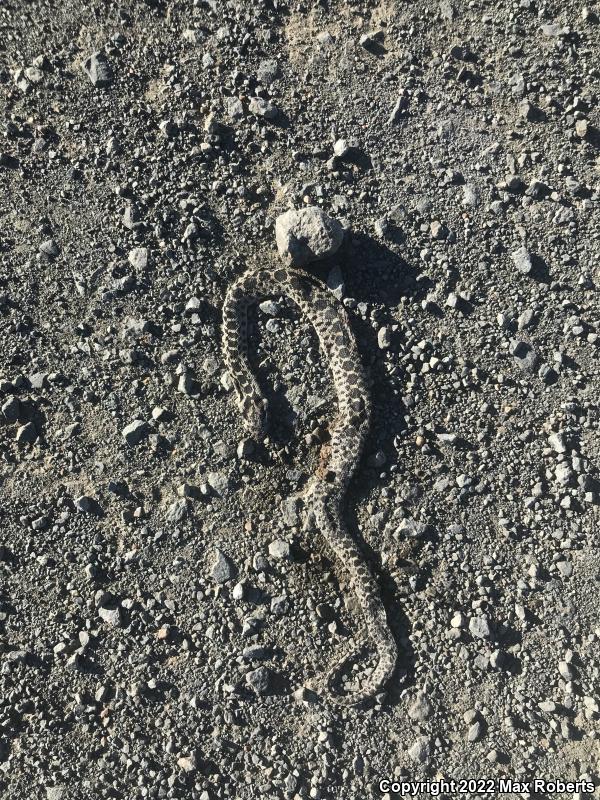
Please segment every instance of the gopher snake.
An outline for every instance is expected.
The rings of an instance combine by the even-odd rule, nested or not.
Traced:
[[[347,531],[342,519],[342,503],[351,477],[355,470],[367,434],[370,417],[370,400],[359,356],[345,310],[315,278],[304,272],[288,268],[275,268],[272,272],[262,269],[246,273],[232,285],[227,293],[223,309],[223,344],[224,358],[233,382],[236,398],[247,429],[256,438],[264,438],[267,424],[267,403],[249,366],[248,351],[247,309],[264,296],[286,295],[296,304],[315,329],[322,349],[328,360],[338,400],[338,414],[330,432],[330,443],[322,450],[320,466],[302,494],[304,508],[310,512],[341,568],[346,571],[359,602],[366,627],[365,635],[377,649],[378,661],[364,688],[356,693],[344,695],[335,692],[336,677],[349,656],[344,656],[328,674],[327,685],[336,703],[348,706],[357,704],[382,690],[395,668],[397,650],[380,597],[378,586],[353,539]]]

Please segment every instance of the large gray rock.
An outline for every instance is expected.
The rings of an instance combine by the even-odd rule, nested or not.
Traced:
[[[475,638],[484,639],[489,639],[491,636],[491,630],[489,621],[486,615],[472,617],[469,623],[469,630]]]
[[[167,522],[175,524],[181,522],[187,515],[189,511],[189,501],[185,498],[179,498],[172,503],[168,508],[166,512],[166,518]]]
[[[98,616],[106,623],[113,626],[120,627],[122,623],[122,614],[121,609],[118,605],[114,605],[111,607],[106,607],[102,606],[98,608]]]
[[[106,88],[113,82],[113,74],[111,66],[104,52],[99,51],[92,54],[84,61],[83,68],[93,85],[98,88]]]
[[[35,426],[31,421],[17,428],[16,441],[21,444],[25,443],[30,444],[36,441],[38,437],[38,433]]]
[[[247,684],[254,690],[257,695],[265,695],[269,691],[271,680],[271,674],[268,668],[262,666],[254,670],[250,671],[246,674]]]
[[[416,762],[425,763],[429,760],[431,749],[429,738],[426,736],[421,736],[416,740],[408,750],[408,754],[411,759]]]
[[[532,262],[530,254],[525,246],[521,246],[511,254],[513,262],[518,271],[524,274],[529,274],[532,270]]]
[[[234,577],[236,571],[232,562],[219,548],[215,548],[214,551],[215,558],[211,570],[211,574],[214,581],[219,584],[225,583]]]
[[[248,109],[253,115],[259,117],[263,117],[268,120],[273,120],[277,118],[279,114],[279,109],[271,102],[260,97],[254,97],[250,99]]]
[[[136,418],[133,422],[123,428],[122,435],[130,446],[135,446],[147,436],[148,432],[148,425],[143,421]]]
[[[311,206],[301,209],[288,211],[278,217],[275,226],[276,242],[280,256],[290,265],[301,266],[333,254],[339,249],[343,239],[343,229],[340,223],[327,215],[318,207]]]

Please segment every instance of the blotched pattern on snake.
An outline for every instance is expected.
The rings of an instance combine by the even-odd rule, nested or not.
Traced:
[[[247,272],[232,285],[227,293],[223,309],[223,354],[234,387],[236,399],[248,431],[256,438],[265,438],[267,422],[267,403],[250,368],[248,353],[248,329],[247,314],[249,306],[266,297],[284,295],[291,299],[314,327],[331,372],[337,397],[337,415],[330,429],[330,441],[322,453],[321,464],[303,492],[303,507],[313,515],[317,526],[334,556],[339,569],[346,572],[359,602],[365,627],[364,635],[375,647],[378,661],[361,691],[345,695],[335,691],[336,679],[350,655],[346,654],[328,673],[327,685],[334,701],[345,706],[355,705],[381,691],[393,673],[397,657],[397,646],[389,627],[379,588],[354,540],[348,532],[343,521],[343,500],[361,454],[369,426],[371,405],[363,369],[345,309],[317,279],[305,272],[290,268],[274,267],[272,271],[261,269]]]

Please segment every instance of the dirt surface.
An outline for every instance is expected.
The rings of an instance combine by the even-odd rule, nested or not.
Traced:
[[[213,798],[383,798],[380,780],[543,779],[600,781],[599,443],[600,247],[600,6],[555,2],[219,2],[30,2],[3,0],[0,10],[0,793],[6,799]],[[338,253],[309,267],[345,304],[370,379],[374,414],[367,448],[347,499],[346,520],[378,578],[401,657],[389,689],[363,708],[339,709],[318,683],[351,641],[366,641],[351,587],[315,530],[304,530],[289,499],[312,475],[336,403],[327,365],[308,322],[281,297],[252,316],[251,358],[272,408],[269,443],[239,449],[245,435],[219,346],[221,308],[228,285],[251,266],[278,264],[273,224],[281,212],[317,205],[346,228]],[[360,685],[377,656],[367,648],[347,678],[345,690]],[[532,786],[494,793],[499,797],[554,797]],[[474,786],[442,796],[489,797]],[[568,797],[599,797],[586,786]],[[436,796],[436,783],[419,796]]]

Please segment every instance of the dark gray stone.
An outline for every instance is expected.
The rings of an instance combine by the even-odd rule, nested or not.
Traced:
[[[219,548],[215,548],[215,558],[211,570],[211,575],[214,581],[219,584],[223,584],[230,580],[235,576],[236,572],[235,568],[232,562]]]
[[[145,438],[149,431],[147,423],[141,420],[137,419],[122,429],[122,435],[130,446],[135,446]]]
[[[254,670],[249,671],[246,675],[246,683],[259,695],[265,695],[269,691],[271,682],[271,673],[267,667],[262,666]]]
[[[95,88],[107,88],[113,81],[113,74],[111,66],[104,52],[98,51],[89,56],[83,63],[83,68]]]
[[[18,428],[16,435],[16,441],[21,444],[30,444],[35,442],[39,436],[36,427],[32,422],[29,422]]]

